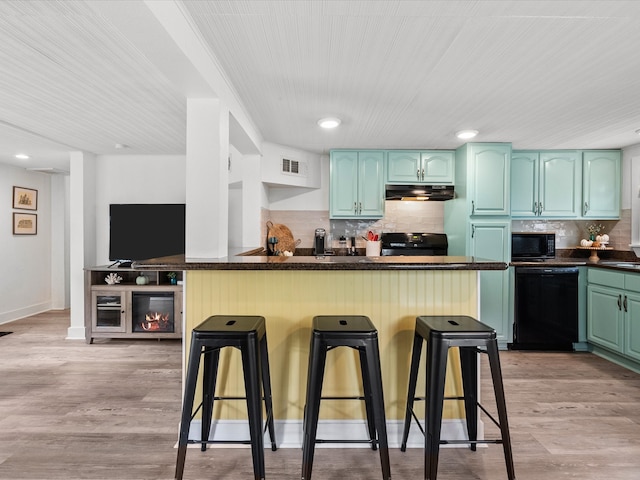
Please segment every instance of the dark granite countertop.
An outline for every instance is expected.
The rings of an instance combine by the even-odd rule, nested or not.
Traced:
[[[640,271],[640,261],[633,252],[627,251],[613,251],[599,252],[600,258],[599,262],[590,262],[588,255],[588,251],[571,249],[565,249],[556,251],[556,257],[552,259],[541,261],[516,261],[510,262],[509,266],[520,267],[564,267],[579,266],[600,267],[610,269],[629,271]]]
[[[210,259],[188,259],[183,256],[166,257],[134,262],[132,266],[136,269],[169,270],[315,270],[319,271],[328,270],[338,271],[343,270],[504,270],[508,267],[506,263],[466,256],[387,256],[377,257],[355,256],[290,256],[244,255]]]

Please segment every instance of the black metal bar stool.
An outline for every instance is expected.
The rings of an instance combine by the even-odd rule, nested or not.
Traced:
[[[313,320],[313,327],[310,348],[305,413],[303,425],[303,451],[302,480],[310,480],[316,443],[370,443],[373,450],[379,449],[383,480],[391,479],[383,394],[377,330],[368,317],[364,316],[316,316]],[[319,412],[321,400],[341,400],[344,399],[364,400],[367,417],[369,440],[348,440],[344,439],[324,440],[316,439]],[[364,395],[352,397],[321,397],[327,351],[341,346],[357,349],[359,353]]]
[[[515,475],[500,364],[495,330],[473,318],[468,316],[418,316],[416,322],[407,399],[407,405],[401,449],[405,451],[412,415],[425,437],[425,479],[437,480],[439,444],[468,443],[475,452],[477,443],[502,443],[504,452],[508,480],[515,480]],[[467,427],[469,440],[440,440],[443,408],[443,400],[464,400]],[[488,354],[498,413],[497,422],[477,400],[477,356],[479,352]],[[462,371],[463,397],[444,397],[446,367],[449,347],[459,347]],[[502,438],[495,440],[477,440],[477,432],[478,406],[500,429]],[[427,340],[426,397],[415,397],[415,392],[423,340]],[[426,400],[426,434],[413,410],[414,400]],[[478,349],[485,346],[486,351]]]
[[[179,438],[175,477],[178,480],[182,479],[188,443],[200,443],[202,452],[206,450],[206,445],[216,443],[242,443],[251,445],[255,480],[265,479],[263,432],[268,428],[271,441],[272,450],[276,450],[275,436],[265,320],[262,316],[229,316],[219,315],[210,317],[193,329],[186,380]],[[214,400],[241,400],[246,398],[250,436],[250,440],[213,440],[209,438]],[[215,396],[215,391],[220,350],[225,347],[235,347],[241,351],[246,397],[225,397]],[[192,419],[202,407],[202,427],[200,440],[188,440],[190,426]],[[201,357],[203,357],[203,398],[197,409],[193,411],[195,393]],[[267,417],[264,431],[261,402],[264,398]]]

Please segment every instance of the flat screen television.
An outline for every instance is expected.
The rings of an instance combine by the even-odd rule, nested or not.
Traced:
[[[109,260],[122,263],[185,253],[185,204],[111,204],[109,212],[110,218],[109,241]]]

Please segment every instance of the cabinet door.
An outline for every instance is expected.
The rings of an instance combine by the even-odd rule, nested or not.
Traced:
[[[422,169],[420,152],[416,151],[389,151],[387,162],[387,182],[401,184],[415,184],[421,182],[422,178]]]
[[[619,151],[585,151],[583,155],[582,167],[583,171],[583,180],[582,184],[583,194],[582,215],[586,218],[619,218],[620,214],[621,178],[621,160]]]
[[[441,185],[454,184],[454,164],[455,152],[451,151],[428,151],[421,153],[422,167],[421,173],[422,181],[426,184]]]
[[[636,360],[640,361],[640,295],[634,293],[626,292],[625,298],[623,306],[626,314],[625,320],[624,343],[624,353],[628,356]]]
[[[351,218],[357,215],[358,189],[358,151],[332,151],[330,157],[330,218]]]
[[[510,145],[496,144],[471,144],[469,151],[471,167],[470,172],[470,180],[469,197],[471,201],[471,215],[490,215],[497,216],[510,214],[509,202],[510,198],[510,162],[511,150]]]
[[[92,330],[95,332],[126,332],[127,324],[126,325],[127,297],[126,292],[119,290],[95,290],[91,292],[92,303]]]
[[[367,151],[358,153],[358,216],[369,218],[382,218],[384,214],[384,203],[385,199],[383,167],[384,167],[384,151]]]
[[[555,217],[572,218],[580,215],[581,165],[576,151],[567,151],[565,152],[541,152],[540,157],[540,172],[539,201],[542,205],[541,209],[543,217]]]
[[[622,306],[623,298],[622,291],[596,285],[589,285],[587,289],[587,337],[588,341],[597,345],[608,348],[619,353],[623,353],[623,317]]]
[[[514,217],[533,217],[538,215],[538,203],[539,153],[522,151],[518,152],[514,151],[512,154],[511,165],[511,215]]]
[[[497,337],[499,343],[504,344],[511,341],[508,335],[509,331],[508,326],[509,277],[508,270],[501,270],[497,271],[480,271],[480,320],[495,329]],[[470,255],[481,258],[507,262],[510,256],[509,250],[510,242],[510,222],[472,222],[471,227],[471,237]]]

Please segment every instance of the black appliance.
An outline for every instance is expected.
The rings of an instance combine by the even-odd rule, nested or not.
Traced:
[[[314,249],[314,255],[318,255],[321,256],[325,254],[325,246],[326,230],[322,228],[318,228],[315,230]]]
[[[382,233],[381,238],[381,256],[401,255],[410,256],[443,256],[447,255],[448,249],[448,243],[446,234],[434,233]]]
[[[386,200],[424,200],[441,201],[453,199],[455,195],[454,192],[454,187],[450,185],[386,185]]]
[[[515,267],[515,305],[513,343],[509,347],[516,350],[573,350],[573,344],[578,341],[578,267]]]
[[[512,233],[512,261],[543,261],[547,259],[555,258],[555,233],[529,232],[526,233]]]

